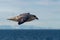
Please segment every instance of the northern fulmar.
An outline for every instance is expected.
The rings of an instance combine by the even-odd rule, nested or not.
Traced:
[[[23,24],[23,23],[31,21],[37,19],[38,21],[38,19],[35,15],[28,13],[25,13],[21,14],[17,16],[7,19],[10,20],[18,22],[18,25]]]

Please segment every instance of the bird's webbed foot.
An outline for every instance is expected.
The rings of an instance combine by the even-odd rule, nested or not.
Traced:
[[[20,25],[24,23],[25,22],[18,22],[18,25]]]

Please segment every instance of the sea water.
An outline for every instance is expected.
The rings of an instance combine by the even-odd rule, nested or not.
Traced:
[[[14,29],[16,30],[0,30],[0,40],[60,40],[60,30],[51,30],[53,29],[49,30],[48,29],[46,30],[47,29],[42,29],[34,30],[36,29],[32,30],[33,29],[28,30],[24,29],[26,30],[18,29]]]

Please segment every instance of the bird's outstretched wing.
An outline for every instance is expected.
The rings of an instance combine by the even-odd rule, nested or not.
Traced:
[[[29,16],[27,14],[26,16],[22,16],[19,20],[18,18],[18,23],[19,25],[25,22],[29,19]]]
[[[18,15],[24,17],[26,16],[29,16],[31,14],[29,13],[25,13]]]

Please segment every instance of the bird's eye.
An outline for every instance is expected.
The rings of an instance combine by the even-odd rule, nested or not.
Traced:
[[[34,17],[36,17],[35,15]]]

